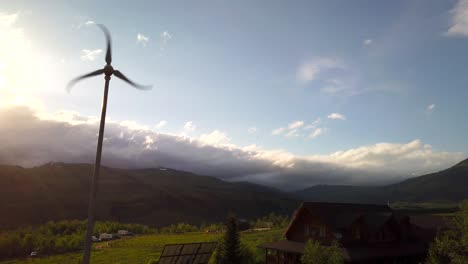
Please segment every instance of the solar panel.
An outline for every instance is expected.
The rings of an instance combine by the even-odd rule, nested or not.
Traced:
[[[203,242],[199,243],[172,244],[165,245],[159,260],[158,264],[208,264],[210,258],[216,247],[217,243],[215,242]]]

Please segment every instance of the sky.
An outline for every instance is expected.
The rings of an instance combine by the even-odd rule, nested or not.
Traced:
[[[468,151],[468,106],[465,101],[468,96],[468,1],[293,1],[226,1],[220,0],[176,1],[0,1],[0,146],[0,163],[35,166],[51,161],[93,163],[104,80],[100,77],[81,81],[69,94],[65,89],[67,82],[78,75],[104,67],[105,39],[96,24],[105,24],[110,30],[113,41],[113,66],[138,83],[154,85],[151,91],[136,90],[116,78],[111,80],[103,159],[105,165],[125,168],[144,167],[169,167],[230,180],[250,181],[284,189],[298,189],[317,184],[385,184],[447,168],[466,158]]]

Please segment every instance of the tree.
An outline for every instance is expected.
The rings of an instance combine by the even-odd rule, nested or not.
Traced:
[[[452,263],[457,264],[468,263],[468,200],[464,200],[460,205],[460,210],[455,215],[452,222],[452,228],[449,230],[438,234],[430,247],[427,262],[429,264],[439,264]]]
[[[226,223],[226,230],[218,246],[216,257],[216,264],[240,264],[242,259],[241,250],[240,238],[237,226],[237,219],[233,216],[229,216]]]
[[[310,240],[306,243],[304,250],[304,254],[301,258],[301,262],[304,264],[340,264],[344,263],[344,261],[342,253],[338,246],[338,242],[334,241],[331,246],[322,246],[318,241]]]

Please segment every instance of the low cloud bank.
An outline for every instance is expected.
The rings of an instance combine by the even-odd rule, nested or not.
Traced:
[[[248,181],[267,185],[287,190],[304,188],[315,184],[385,184],[413,176],[435,171],[449,167],[465,158],[465,153],[435,151],[432,147],[417,140],[402,144],[383,143],[322,155],[298,156],[283,150],[267,150],[254,145],[241,147],[229,143],[229,138],[220,131],[204,134],[199,138],[160,133],[151,130],[144,126],[121,122],[109,121],[106,126],[103,156],[103,164],[107,166],[125,168],[167,167],[207,175],[215,176],[221,179],[233,181]],[[27,167],[36,166],[52,161],[90,163],[94,163],[98,126],[98,119],[82,116],[77,113],[65,112],[50,114],[38,113],[26,107],[21,106],[0,109],[0,164],[13,164]]]

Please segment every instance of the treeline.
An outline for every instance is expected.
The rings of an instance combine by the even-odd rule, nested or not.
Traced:
[[[250,222],[251,227],[254,228],[285,228],[289,224],[289,220],[290,220],[289,216],[282,215],[278,215],[274,213],[270,213],[270,214],[260,218],[254,221]]]
[[[25,256],[34,250],[39,250],[41,254],[52,254],[63,253],[82,249],[84,242],[84,236],[86,229],[86,221],[74,220],[66,220],[55,222],[51,221],[36,228],[29,227],[7,232],[0,233],[0,258],[9,258]],[[127,224],[109,221],[95,223],[94,235],[99,236],[100,233],[115,233],[119,230],[127,230],[134,233],[139,234],[155,233],[156,230],[145,225],[133,224]]]
[[[27,256],[33,251],[38,250],[41,255],[57,254],[79,250],[83,249],[84,241],[84,236],[86,229],[86,220],[64,220],[55,222],[51,221],[35,228],[29,227],[11,231],[0,232],[0,258],[11,258]],[[136,234],[154,234],[158,233],[165,234],[195,232],[223,232],[225,229],[225,223],[215,223],[198,225],[193,225],[186,223],[179,223],[157,229],[138,224],[128,224],[112,221],[105,221],[103,222],[96,222],[93,234],[98,237],[102,233],[117,233],[118,230],[126,230]],[[286,226],[288,222],[288,217],[274,214],[270,214],[266,216],[250,222],[249,228],[281,228]]]

